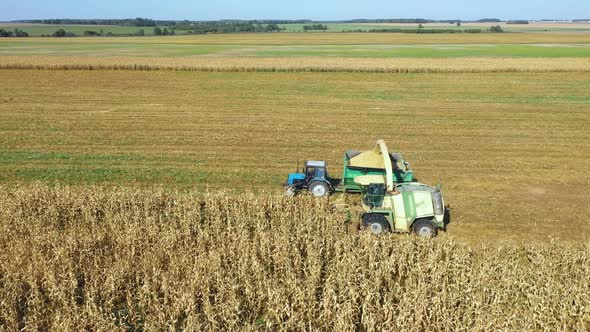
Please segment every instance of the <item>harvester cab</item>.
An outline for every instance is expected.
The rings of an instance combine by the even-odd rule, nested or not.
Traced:
[[[431,237],[437,235],[439,229],[445,229],[445,210],[443,197],[439,187],[432,187],[418,182],[400,183],[389,186],[384,176],[367,176],[359,176],[355,180],[362,188],[363,199],[362,204],[365,211],[362,215],[362,226],[375,234],[380,234],[386,232],[398,232],[402,233],[413,232],[420,236]]]
[[[318,161],[310,160],[305,162],[304,167],[301,172],[292,173],[288,175],[288,179],[286,185],[286,195],[292,196],[301,191],[308,190],[314,197],[321,197],[330,195],[333,191],[332,180],[329,178],[325,161]]]

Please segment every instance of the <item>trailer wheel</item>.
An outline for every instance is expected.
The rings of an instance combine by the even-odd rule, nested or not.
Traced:
[[[430,221],[428,220],[422,219],[420,220],[416,220],[413,225],[413,230],[415,234],[421,237],[435,237],[437,234],[437,230],[438,232],[437,226]]]
[[[367,214],[362,218],[363,228],[369,230],[372,234],[379,235],[391,231],[389,223],[384,215],[378,214]]]
[[[308,189],[311,194],[316,197],[321,197],[326,196],[330,194],[329,186],[325,183],[320,181],[315,181],[310,184],[309,189]]]

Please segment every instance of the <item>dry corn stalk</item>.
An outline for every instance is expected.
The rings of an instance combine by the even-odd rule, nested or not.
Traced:
[[[127,70],[150,71],[186,71],[209,72],[358,72],[381,73],[475,73],[498,72],[590,72],[590,59],[584,58],[453,58],[449,59],[427,58],[337,58],[327,57],[279,58],[245,57],[234,58],[194,57],[158,58],[138,57],[75,57],[27,56],[23,57],[9,56],[1,56],[0,61],[0,69],[51,70]]]
[[[432,331],[437,330],[588,330],[590,326],[590,249],[580,245],[558,244],[518,246],[514,245],[472,247],[456,242],[448,235],[430,241],[399,235],[377,237],[361,232],[349,232],[341,217],[330,209],[331,201],[303,197],[292,199],[266,194],[207,194],[170,192],[159,189],[76,187],[27,186],[0,189],[0,329],[99,330],[243,330],[311,329]]]

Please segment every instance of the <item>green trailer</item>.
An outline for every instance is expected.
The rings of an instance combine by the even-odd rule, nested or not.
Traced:
[[[356,177],[369,175],[386,176],[386,167],[391,167],[393,175],[393,181],[396,183],[407,183],[416,181],[409,163],[405,162],[400,153],[390,153],[382,140],[379,140],[374,150],[367,151],[363,152],[352,150],[347,151],[344,156],[342,178],[339,183],[335,188],[335,192],[358,193],[362,192],[362,186],[355,182]],[[390,158],[384,158],[385,155]]]

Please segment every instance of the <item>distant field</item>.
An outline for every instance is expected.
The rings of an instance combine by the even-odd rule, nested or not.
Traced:
[[[444,58],[473,57],[541,57],[545,58],[568,57],[590,57],[590,44],[450,44],[416,45],[292,45],[285,46],[269,45],[224,45],[180,44],[142,43],[123,43],[114,38],[105,40],[99,44],[75,39],[58,42],[30,41],[18,41],[14,42],[5,40],[0,42],[0,56],[33,55],[86,56],[131,56],[154,57],[204,56],[227,57],[299,57],[318,56],[341,57],[369,57]]]
[[[508,32],[586,32],[590,33],[590,23],[584,22],[575,23],[549,22],[535,22],[525,25],[506,24],[506,22],[498,23],[463,23],[460,27],[455,24],[439,23],[425,23],[421,25],[426,29],[450,29],[454,30],[477,29],[487,30],[493,25],[501,25],[504,30]],[[32,36],[50,35],[58,29],[63,29],[81,36],[87,30],[97,31],[101,30],[105,33],[122,34],[135,34],[139,29],[143,29],[146,35],[153,35],[153,27],[115,26],[102,25],[98,26],[94,25],[53,25],[18,23],[0,23],[0,29],[11,29],[18,28],[27,32]],[[395,28],[400,29],[414,29],[418,28],[418,24],[410,23],[406,24],[396,23],[325,23],[324,25],[328,26],[328,31],[333,32],[367,31],[373,29]],[[304,32],[303,27],[309,24],[280,24],[279,26],[287,32]],[[177,30],[177,34],[183,34],[188,31]]]
[[[451,34],[433,35],[366,33],[269,33],[267,34],[238,34],[160,37],[141,37],[47,38],[8,38],[0,39],[0,56],[21,56],[44,55],[101,57],[112,56],[157,57],[351,57],[376,58],[452,58],[481,57],[496,58],[500,57],[529,58],[590,58],[590,34],[535,34],[531,33],[511,34],[455,35]]]
[[[503,30],[507,32],[590,32],[590,23],[531,23],[527,25],[509,24],[505,22],[495,23],[464,23],[459,26],[455,24],[439,23],[426,23],[422,24],[424,29],[449,29],[454,30],[477,29],[488,30],[491,26],[496,25],[502,26]],[[366,31],[374,29],[385,29],[389,28],[404,29],[416,29],[420,25],[416,23],[409,23],[405,24],[401,23],[327,23],[323,25],[328,26],[328,31],[336,32],[359,31],[359,30]],[[281,27],[290,32],[300,32],[304,31],[303,27],[310,24],[282,24]]]
[[[336,32],[365,31],[373,29],[395,28],[406,29],[414,29],[418,28],[418,24],[392,24],[354,23],[325,23],[325,24],[330,32]],[[304,26],[310,24],[281,24],[279,26],[289,32],[304,32]],[[455,25],[448,24],[439,26],[433,25],[422,25],[428,28],[447,29],[459,30],[462,29],[467,29],[470,27],[458,27]],[[309,33],[316,32],[318,31],[307,31]]]
[[[425,29],[488,29],[494,25],[500,25],[504,31],[511,32],[590,32],[590,22],[584,22],[573,23],[569,22],[532,22],[528,24],[507,24],[507,22],[491,23],[493,22],[487,22],[485,23],[464,23],[459,26],[443,23],[430,23],[422,24]],[[416,28],[419,24],[381,23],[379,24],[360,24],[357,26],[361,27],[365,26],[365,29],[371,29],[388,27],[391,28]]]

